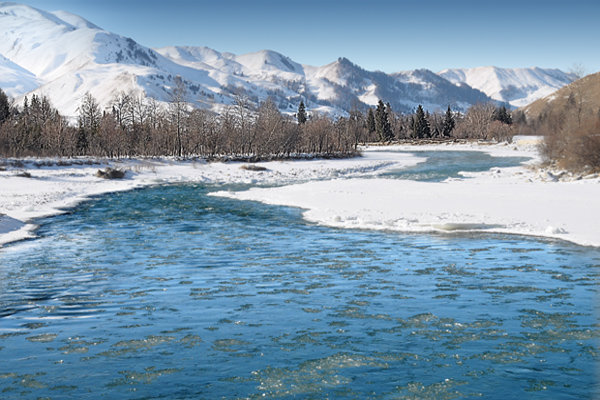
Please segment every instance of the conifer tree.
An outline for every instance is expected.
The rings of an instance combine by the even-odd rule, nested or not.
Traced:
[[[304,103],[301,100],[299,107],[298,106],[297,118],[298,124],[301,125],[307,122],[307,116]]]
[[[493,117],[493,119],[509,125],[512,124],[512,118],[506,107],[502,105],[495,110]]]
[[[419,105],[417,109],[414,123],[413,127],[413,131],[414,137],[419,138],[429,138],[431,135],[429,122],[421,105]]]
[[[0,124],[8,118],[10,114],[10,104],[7,96],[4,91],[0,88]]]
[[[378,139],[382,142],[389,141],[393,139],[393,134],[391,129],[391,125],[389,119],[388,112],[383,102],[379,100],[375,115],[375,129],[377,133]]]
[[[455,119],[450,107],[449,105],[445,115],[442,132],[442,136],[446,137],[450,137],[455,127]]]
[[[369,108],[367,116],[366,125],[367,130],[370,136],[372,134],[376,131],[376,126],[375,117],[372,109],[370,108]]]

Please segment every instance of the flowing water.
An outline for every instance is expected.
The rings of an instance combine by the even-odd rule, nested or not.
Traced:
[[[72,213],[40,221],[39,239],[19,243],[0,250],[0,399],[114,399],[208,399],[263,398],[424,399],[483,398],[586,399],[599,395],[598,365],[600,252],[562,242],[501,235],[417,235],[332,229],[304,223],[298,210],[207,196],[208,191],[224,188],[199,185],[171,185],[108,195],[78,206]]]
[[[489,170],[495,167],[508,167],[515,166],[530,159],[527,157],[494,157],[487,153],[475,151],[401,151],[389,150],[385,152],[396,152],[413,154],[419,157],[426,158],[426,161],[410,167],[387,172],[381,175],[381,177],[431,182],[438,182],[443,181],[449,178],[463,178],[460,173],[463,172],[480,172]]]

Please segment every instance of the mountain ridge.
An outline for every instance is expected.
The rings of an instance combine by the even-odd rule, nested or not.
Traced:
[[[580,114],[582,118],[592,116],[600,116],[600,72],[587,75],[565,86],[553,93],[537,100],[519,109],[531,120],[536,120],[543,116],[552,113],[563,111],[569,107],[569,103],[573,103],[575,107],[580,109]]]
[[[485,93],[484,87],[479,88],[457,79],[453,82],[441,75],[425,69],[388,74],[378,71],[368,71],[342,57],[332,63],[319,67],[301,64],[276,51],[266,50],[239,55],[214,50],[207,47],[171,46],[160,48],[146,48],[132,39],[107,31],[79,16],[65,11],[49,12],[16,3],[0,3],[0,26],[5,28],[0,34],[0,86],[19,101],[27,94],[46,95],[63,115],[74,116],[80,100],[88,91],[95,97],[103,108],[108,108],[113,98],[123,91],[139,96],[151,96],[162,102],[167,102],[177,76],[181,77],[188,90],[188,101],[199,107],[208,108],[218,112],[234,101],[235,95],[245,95],[255,105],[270,96],[282,112],[291,114],[295,112],[300,101],[304,101],[309,111],[343,115],[353,107],[375,106],[379,99],[389,103],[395,111],[411,112],[420,104],[430,111],[445,110],[449,105],[455,110],[464,111],[474,103],[492,101],[493,96]]]
[[[497,101],[507,103],[516,108],[521,107],[550,94],[573,81],[575,76],[557,69],[546,69],[537,67],[527,68],[517,68],[509,69],[490,66],[465,69],[446,69],[437,73],[453,83],[461,82],[485,92],[488,96]]]

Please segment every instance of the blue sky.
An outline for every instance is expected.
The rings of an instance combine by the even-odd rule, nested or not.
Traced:
[[[114,0],[21,0],[26,4],[49,11],[64,10],[80,15],[107,30],[132,38],[143,45],[153,47],[172,45],[207,46],[219,51],[240,54],[266,49],[278,51],[300,63],[319,66],[335,61],[339,57],[345,57],[367,70],[380,70],[386,72],[426,68],[435,72],[447,68],[468,68],[491,65],[509,68],[537,66],[567,70],[575,64],[583,66],[588,73],[600,71],[600,0],[544,1],[540,0],[418,1],[299,0],[295,1],[239,0],[148,0],[144,1]]]

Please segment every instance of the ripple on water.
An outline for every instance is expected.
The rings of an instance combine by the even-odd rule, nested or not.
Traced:
[[[329,229],[302,222],[300,211],[204,196],[208,189],[200,185],[168,186],[111,195],[79,206],[75,212],[41,222],[40,238],[1,249],[0,291],[0,390],[3,398],[99,397],[132,399],[161,397],[182,398],[426,398],[437,399],[482,396],[489,398],[590,398],[599,392],[597,375],[599,334],[597,305],[600,259],[596,250],[563,243],[499,235],[431,236]]]

